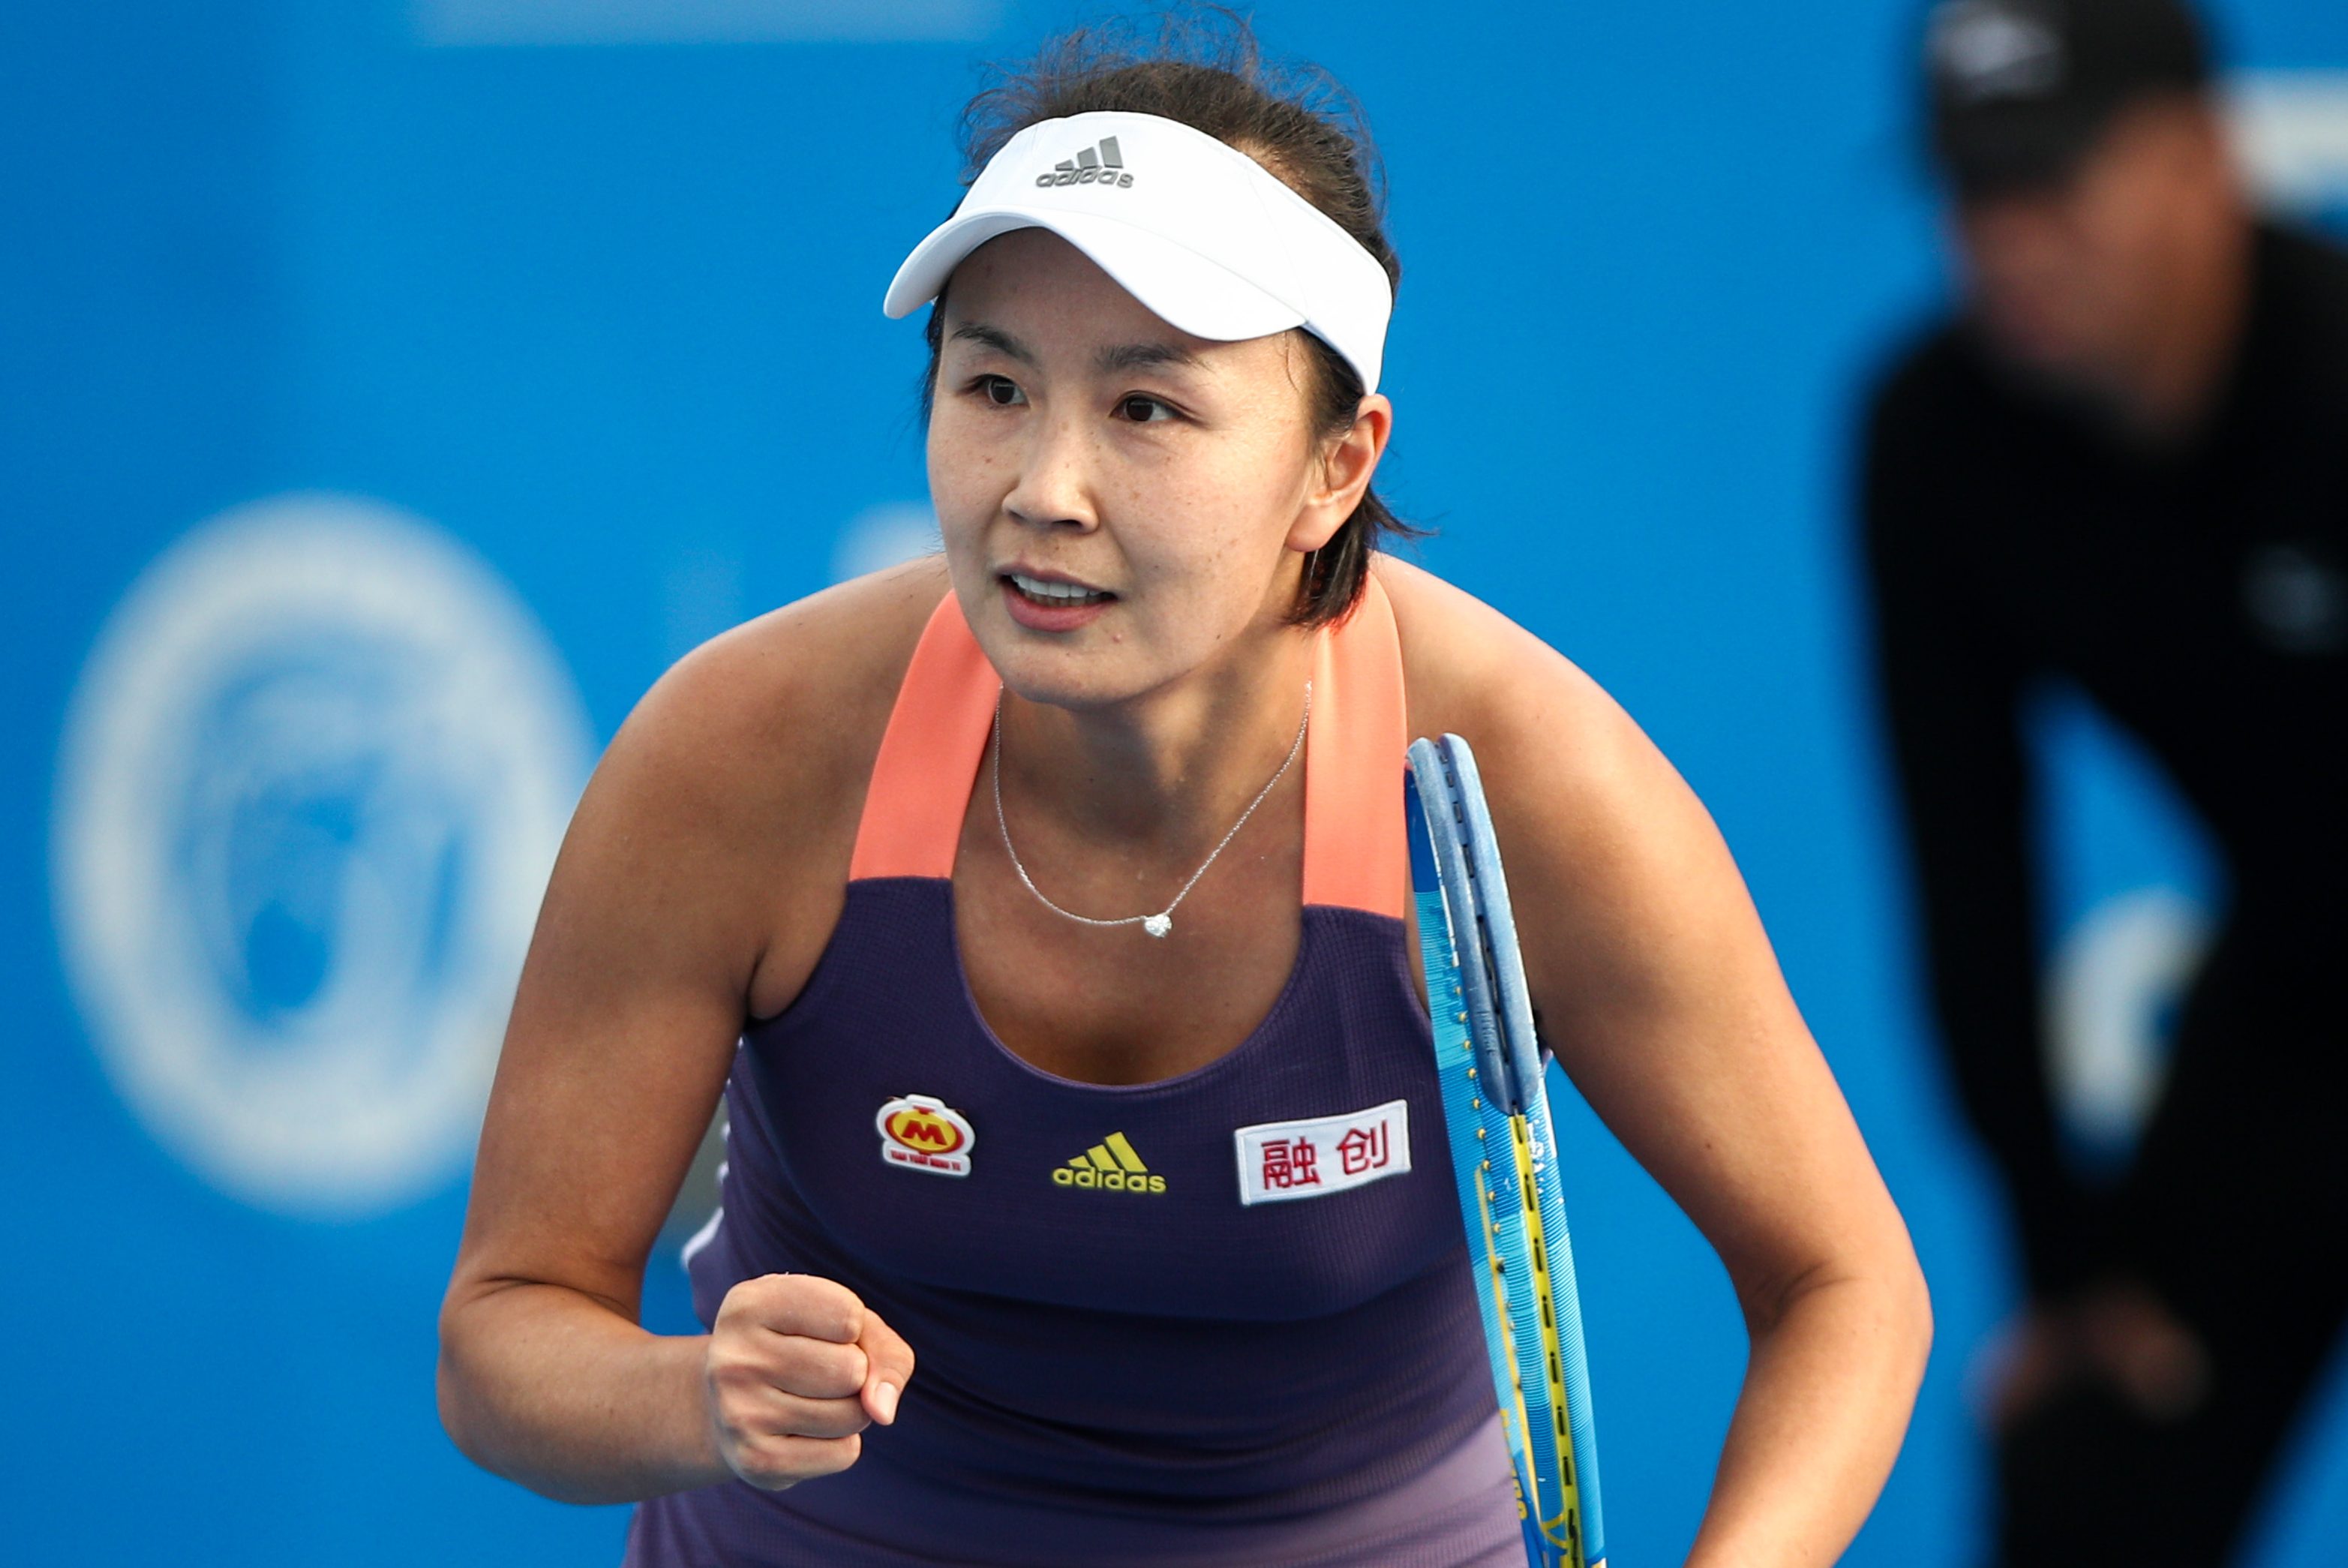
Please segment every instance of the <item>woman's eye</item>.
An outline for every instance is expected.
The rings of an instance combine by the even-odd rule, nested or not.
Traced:
[[[1130,395],[1120,400],[1118,407],[1120,415],[1134,422],[1160,422],[1175,418],[1174,413],[1170,407],[1156,398],[1142,395]]]
[[[1025,399],[1016,383],[1003,376],[986,376],[979,378],[978,390],[993,405],[998,407],[1014,407]]]

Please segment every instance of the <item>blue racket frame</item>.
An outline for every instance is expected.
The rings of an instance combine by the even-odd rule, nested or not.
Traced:
[[[1412,883],[1448,1143],[1496,1393],[1508,1434],[1529,1568],[1603,1568],[1605,1555],[1596,1452],[1579,1302],[1544,1071],[1498,846],[1471,750],[1461,738],[1414,741],[1406,779]]]

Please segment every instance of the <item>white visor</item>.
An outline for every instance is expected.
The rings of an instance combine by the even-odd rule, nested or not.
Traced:
[[[1340,226],[1249,157],[1211,136],[1168,118],[1128,112],[1093,112],[1040,122],[1019,132],[986,164],[951,218],[915,246],[888,287],[883,312],[899,318],[937,297],[955,267],[983,242],[1014,230],[1041,226],[1066,239],[1160,319],[1194,336],[1217,341],[1248,339],[1300,326],[1324,340],[1354,367],[1367,392],[1378,385],[1393,292],[1383,266]]]

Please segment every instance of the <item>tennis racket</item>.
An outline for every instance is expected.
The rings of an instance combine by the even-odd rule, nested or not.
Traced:
[[[1515,1471],[1529,1568],[1604,1568],[1604,1547],[1598,1469],[1578,1296],[1544,1074],[1498,851],[1471,751],[1462,738],[1447,734],[1439,743],[1420,738],[1409,748],[1406,801],[1414,896],[1447,1130],[1492,1376]]]

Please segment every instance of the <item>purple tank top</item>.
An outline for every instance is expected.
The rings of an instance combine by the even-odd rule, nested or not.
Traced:
[[[920,1362],[893,1427],[870,1429],[851,1470],[773,1494],[736,1480],[641,1503],[628,1533],[628,1568],[836,1564],[1286,1564],[1511,1568],[1522,1561],[1513,1484],[1493,1402],[1444,1138],[1428,1032],[1404,949],[1401,670],[1391,610],[1376,587],[1359,613],[1320,642],[1306,774],[1305,905],[1295,967],[1271,1011],[1236,1050],[1171,1080],[1111,1088],[1061,1079],[1017,1058],[984,1025],[962,974],[950,875],[996,685],[950,596],[925,632],[884,738],[839,925],[798,998],[745,1034],[729,1077],[722,1215],[688,1253],[696,1313],[706,1325],[734,1283],[772,1271],[828,1276],[855,1291],[912,1344]]]

